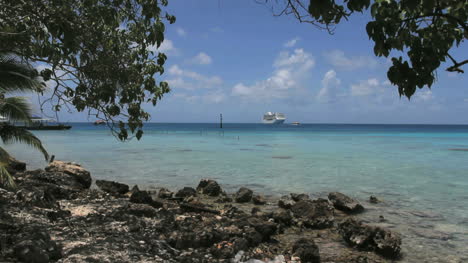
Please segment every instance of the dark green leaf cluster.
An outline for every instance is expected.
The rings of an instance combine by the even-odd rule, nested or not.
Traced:
[[[85,111],[89,114],[115,124],[118,129],[118,137],[123,140],[129,138],[129,132],[141,138],[143,122],[149,120],[150,116],[142,107],[147,102],[155,104],[170,90],[167,82],[156,82],[156,77],[163,74],[166,55],[156,50],[164,40],[165,22],[174,23],[175,17],[166,13],[162,9],[168,4],[166,0],[0,0],[0,49],[14,52],[29,63],[42,64],[41,76],[53,84],[53,97],[49,100],[53,105],[53,110],[59,110],[65,105],[72,105],[79,111]]]

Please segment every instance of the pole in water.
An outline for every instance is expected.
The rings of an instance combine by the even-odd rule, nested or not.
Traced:
[[[222,130],[223,126],[223,118],[221,113],[220,115],[220,127]]]

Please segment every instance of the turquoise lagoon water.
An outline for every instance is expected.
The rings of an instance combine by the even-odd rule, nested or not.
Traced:
[[[70,160],[78,162],[91,171],[93,178],[114,180],[146,187],[166,187],[174,189],[186,186],[195,186],[201,178],[215,178],[229,192],[233,192],[240,186],[247,186],[266,195],[277,196],[291,192],[305,192],[315,196],[325,196],[328,191],[341,191],[359,199],[368,209],[362,216],[366,221],[394,229],[403,235],[404,262],[468,262],[468,126],[438,125],[349,125],[329,124],[277,125],[245,124],[225,124],[222,130],[215,124],[149,124],[145,126],[145,135],[141,141],[134,140],[123,143],[116,140],[105,127],[84,123],[74,123],[70,131],[35,131],[50,152],[60,160]],[[19,159],[27,161],[30,168],[41,168],[45,166],[40,154],[24,146],[10,145],[8,149]],[[385,201],[381,204],[371,205],[366,201],[371,194]],[[383,215],[388,221],[378,223],[378,215]]]

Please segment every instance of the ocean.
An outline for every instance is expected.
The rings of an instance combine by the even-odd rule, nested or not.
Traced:
[[[331,191],[339,191],[356,198],[367,208],[367,212],[360,216],[365,221],[394,229],[403,235],[403,262],[468,262],[468,125],[370,125],[330,124],[274,125],[225,123],[223,130],[216,124],[145,124],[143,139],[121,142],[111,135],[106,126],[95,126],[89,123],[71,123],[73,129],[66,131],[33,131],[43,142],[49,153],[55,155],[57,160],[66,160],[78,162],[91,172],[94,179],[114,180],[132,185],[137,184],[142,188],[166,187],[173,190],[186,186],[195,187],[201,178],[212,178],[217,180],[227,192],[235,192],[241,185],[268,196],[278,196],[292,192],[324,197]],[[14,144],[6,147],[16,158],[28,162],[28,169],[43,168],[46,164],[39,152],[25,146]],[[371,194],[384,201],[380,204],[370,204],[367,200]],[[386,222],[378,222],[380,214],[386,218]]]

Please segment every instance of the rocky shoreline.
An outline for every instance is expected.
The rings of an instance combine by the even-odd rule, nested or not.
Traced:
[[[227,194],[215,180],[202,179],[196,188],[186,187],[175,192],[162,188],[157,191],[146,191],[117,182],[99,180],[95,182],[98,189],[91,189],[92,180],[90,172],[75,163],[54,161],[43,170],[25,171],[25,166],[16,164],[12,169],[17,186],[15,190],[0,189],[0,262],[253,262],[393,262],[401,258],[401,238],[399,234],[384,228],[365,224],[359,221],[359,214],[365,212],[365,206],[344,194],[333,192],[326,197],[313,200],[306,194],[290,194],[279,199],[267,198],[244,187],[232,194]],[[378,202],[377,198],[371,197],[369,202]]]

